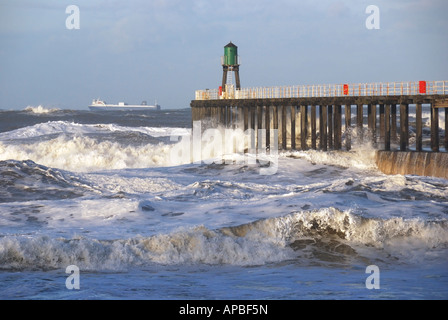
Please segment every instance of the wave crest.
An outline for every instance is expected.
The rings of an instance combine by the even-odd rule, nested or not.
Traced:
[[[35,114],[46,114],[56,112],[61,110],[57,108],[55,108],[49,109],[44,107],[41,105],[40,105],[36,107],[33,106],[29,106],[24,109],[24,111],[31,112]]]
[[[156,264],[169,265],[187,264],[234,265],[246,266],[279,262],[292,259],[298,259],[298,263],[308,264],[325,263],[343,263],[348,259],[358,259],[363,262],[380,257],[387,263],[408,262],[423,262],[429,259],[446,259],[446,250],[448,246],[448,221],[425,222],[418,219],[407,220],[398,218],[384,220],[361,217],[347,211],[341,211],[334,208],[326,208],[321,210],[299,212],[280,217],[259,220],[247,224],[211,230],[203,226],[178,230],[170,233],[122,240],[98,240],[79,237],[71,239],[52,239],[45,236],[30,237],[7,236],[0,239],[0,269],[45,269],[62,268],[73,263],[86,270],[116,270],[138,265]]]
[[[86,172],[98,170],[109,170],[131,168],[142,168],[150,166],[166,165],[170,164],[170,156],[171,145],[166,145],[162,143],[155,145],[149,144],[142,146],[124,146],[117,142],[105,141],[99,142],[95,139],[84,136],[78,136],[70,137],[63,134],[56,138],[31,144],[14,145],[14,144],[7,145],[0,142],[0,160],[5,160],[12,159],[21,161],[30,159],[43,165],[50,167],[82,172]],[[189,163],[190,159],[186,159],[184,163]]]

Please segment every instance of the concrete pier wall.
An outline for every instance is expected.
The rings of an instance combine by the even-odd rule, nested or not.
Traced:
[[[411,174],[423,176],[430,176],[448,179],[448,153],[442,152],[427,152],[405,151],[377,151],[376,156],[376,162],[379,170],[386,174]]]

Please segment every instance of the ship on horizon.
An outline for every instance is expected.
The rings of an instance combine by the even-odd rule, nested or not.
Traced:
[[[147,110],[159,110],[161,109],[160,105],[158,105],[156,101],[154,105],[148,105],[146,101],[144,101],[139,105],[131,105],[124,102],[120,102],[117,104],[107,104],[104,100],[96,99],[92,100],[92,104],[88,106],[91,111],[124,111]]]

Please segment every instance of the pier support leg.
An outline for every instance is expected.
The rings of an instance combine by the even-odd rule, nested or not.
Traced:
[[[345,105],[345,138],[346,150],[349,151],[351,150],[351,105]]]
[[[223,127],[226,127],[227,122],[226,121],[226,106],[224,106],[220,108],[220,122]]]
[[[416,106],[416,151],[417,151],[421,152],[423,147],[422,138],[422,105],[421,103],[417,103]]]
[[[384,104],[380,104],[379,108],[380,122],[380,142],[383,143],[384,141],[384,148],[386,151],[385,146],[386,142],[385,141],[385,129],[386,125],[385,114],[385,108]]]
[[[334,120],[333,105],[329,105],[327,106],[328,110],[328,145],[329,149],[333,149],[334,145],[333,144],[333,128]]]
[[[323,108],[321,104],[319,107],[319,149],[322,150],[323,150]]]
[[[360,143],[363,139],[363,104],[358,104],[357,107],[357,131],[359,138]]]
[[[321,147],[323,151],[327,151],[327,110],[327,106],[325,105],[321,105],[320,108],[322,109],[322,113],[321,114],[322,118],[320,120],[322,123],[322,128],[321,137],[322,145]]]
[[[266,137],[266,150],[269,150],[270,148],[270,125],[271,127],[270,120],[270,114],[271,108],[270,106],[266,106],[265,109],[265,119]]]
[[[237,107],[237,122],[238,120],[237,127],[239,129],[243,129],[244,127],[244,107]]]
[[[285,150],[287,149],[287,127],[286,122],[287,124],[286,117],[286,106],[284,105],[281,107],[282,111],[282,149]]]
[[[390,105],[386,105],[385,107],[384,124],[384,133],[380,133],[383,135],[384,135],[384,150],[389,151],[390,151],[391,141],[391,136],[390,127],[391,129],[390,120],[391,107]]]
[[[226,90],[227,76],[228,70],[228,66],[223,66],[223,70],[222,85],[222,89],[224,93]]]
[[[295,131],[296,125],[296,108],[295,106],[291,106],[290,109],[291,114],[290,118],[291,122],[291,130],[290,128],[291,136],[291,149],[294,150],[296,149],[296,129]]]
[[[219,107],[215,106],[213,107],[212,108],[212,114],[213,126],[216,127],[219,125],[220,119],[220,112]]]
[[[408,105],[406,104],[400,104],[400,151],[406,151],[408,147],[409,143],[408,130]]]
[[[307,113],[307,106],[302,105],[301,107],[300,105],[301,113],[301,150],[307,150],[307,146],[306,142],[307,138]]]
[[[256,108],[257,107],[254,106],[250,107],[250,119],[251,137],[251,142],[250,147],[251,153],[255,153],[256,151],[256,134],[255,129],[256,131],[255,122],[255,116]]]
[[[341,150],[342,146],[341,138],[342,136],[342,124],[341,105],[335,105],[334,108],[334,148],[337,150]]]
[[[434,108],[434,105],[431,105],[431,148],[433,152],[439,152],[439,132],[438,134],[439,128],[439,108]]]
[[[448,108],[444,108],[445,116],[445,133],[444,142],[445,152],[448,152]]]
[[[311,148],[314,150],[316,150],[317,146],[316,144],[317,140],[316,127],[316,105],[312,105],[311,108]]]
[[[300,106],[295,106],[296,111],[295,116],[296,114],[296,121],[295,119],[296,125],[295,129],[296,135],[295,139],[296,147],[297,148],[299,148],[301,144],[301,137],[300,139],[301,133],[301,113]]]
[[[244,131],[248,130],[249,128],[249,109],[248,107],[244,107]]]
[[[407,104],[405,104],[405,115],[406,113],[405,121],[406,139],[406,146],[408,150],[409,148],[409,105]]]
[[[273,106],[273,129],[276,130],[277,134],[277,140],[278,138],[279,137],[278,130],[278,108],[277,106]],[[278,146],[279,145],[279,141],[278,140],[276,141],[274,141],[274,146]],[[275,135],[274,136],[275,138]]]
[[[371,107],[371,112],[372,116],[371,123],[371,128],[372,142],[374,146],[376,146],[377,138],[377,106],[376,104],[372,104]]]
[[[396,143],[397,141],[397,108],[396,104],[392,104],[391,107],[391,142]]]
[[[257,139],[257,148],[261,150],[263,147],[263,138],[261,133],[263,128],[263,106],[257,106],[257,133],[256,131]]]

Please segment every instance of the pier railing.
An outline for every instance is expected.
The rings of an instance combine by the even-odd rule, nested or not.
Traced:
[[[266,99],[289,98],[333,97],[352,97],[385,96],[424,95],[448,95],[448,81],[415,81],[411,82],[398,82],[376,83],[340,84],[316,85],[304,85],[286,86],[266,87],[244,88],[236,91],[234,85],[227,85],[226,90],[218,89],[197,90],[195,94],[195,100],[245,99]]]

